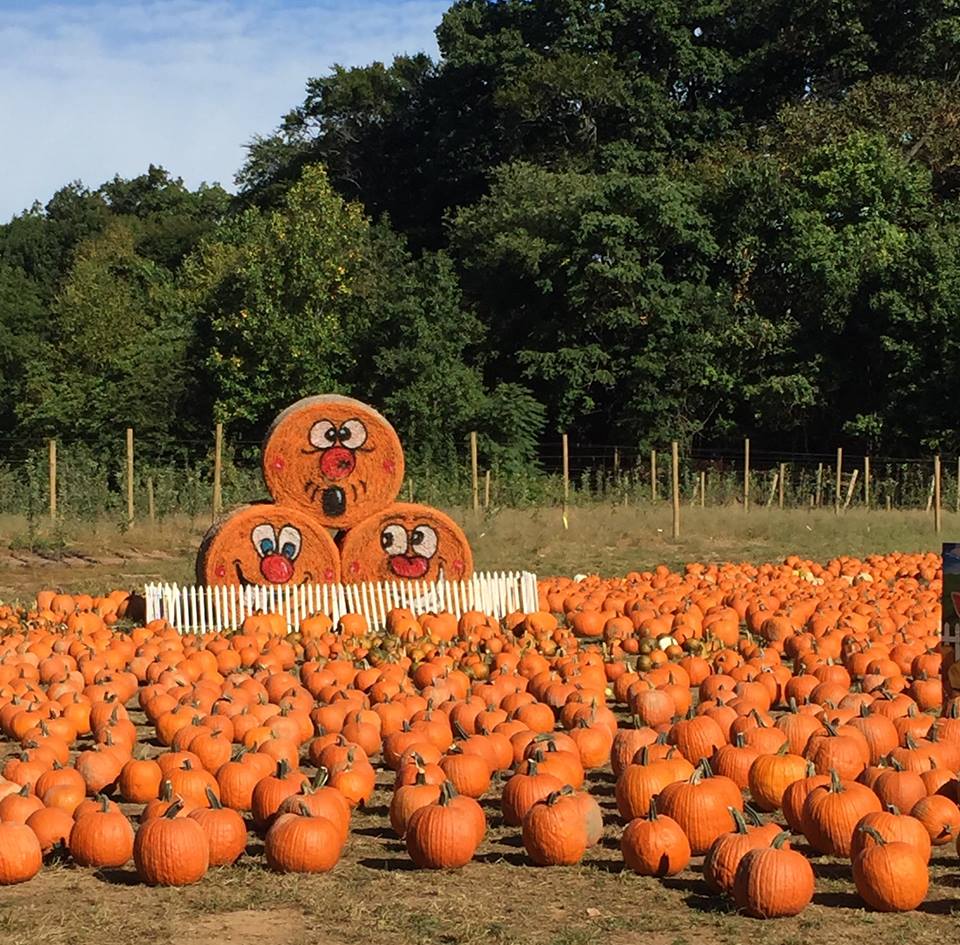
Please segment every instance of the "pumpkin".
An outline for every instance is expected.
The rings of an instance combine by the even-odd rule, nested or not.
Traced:
[[[927,831],[933,846],[941,846],[956,841],[960,836],[960,809],[952,800],[940,795],[930,795],[919,800],[911,810],[911,815],[919,821]]]
[[[770,839],[765,832],[756,829],[750,830],[742,813],[731,806],[730,812],[736,826],[734,830],[722,834],[715,839],[708,851],[703,864],[703,876],[707,885],[712,891],[732,895],[737,868],[742,857],[751,849],[769,846]]]
[[[338,790],[327,783],[329,775],[326,769],[321,767],[313,781],[302,785],[301,793],[289,796],[280,805],[277,813],[299,813],[301,805],[306,808],[310,816],[323,816],[336,826],[341,836],[341,846],[347,842],[351,817],[351,807],[346,797]]]
[[[427,784],[424,772],[420,769],[414,783],[402,785],[394,792],[389,809],[389,816],[393,830],[401,839],[405,836],[409,820],[415,811],[421,808],[437,802],[440,794],[440,784]]]
[[[69,837],[74,824],[72,816],[63,809],[55,807],[46,807],[36,811],[27,819],[26,824],[35,834],[40,844],[42,855],[46,857],[55,852],[67,849]]]
[[[480,840],[476,818],[465,811],[463,806],[454,803],[458,796],[452,784],[448,780],[441,787],[437,802],[417,809],[408,820],[405,840],[409,854],[416,866],[427,869],[461,868],[472,859]]]
[[[163,816],[153,818],[141,826],[135,837],[133,855],[137,873],[141,880],[148,885],[183,886],[198,882],[206,873],[209,865],[209,845],[207,836],[198,822],[188,817],[178,817],[182,805],[176,800]]]
[[[704,855],[718,836],[733,829],[734,822],[729,809],[743,810],[743,798],[735,783],[725,777],[713,775],[708,763],[704,759],[688,780],[669,784],[659,793],[658,806],[662,813],[676,821],[689,839],[691,850],[694,855]]]
[[[926,899],[929,883],[929,873],[926,861],[914,846],[901,841],[888,841],[871,826],[862,826],[861,830],[869,835],[873,842],[865,846],[853,861],[853,879],[858,893],[871,908],[883,912],[900,912],[914,910]]]
[[[555,791],[533,805],[524,817],[522,827],[522,841],[528,855],[534,864],[544,866],[571,865],[580,861],[585,853],[588,842],[587,830],[581,809],[572,795],[572,788]]]
[[[211,867],[233,864],[245,850],[247,843],[247,832],[246,825],[238,812],[221,804],[219,799],[213,791],[208,789],[208,807],[195,809],[187,815],[199,823],[208,841],[209,853],[208,862]]]
[[[28,881],[38,873],[42,866],[42,853],[40,843],[37,836],[32,829],[24,824],[10,821],[0,822],[0,885],[10,885]]]
[[[774,754],[759,755],[750,767],[747,778],[747,784],[752,800],[759,810],[769,812],[776,811],[781,807],[784,793],[791,784],[801,780],[806,776],[807,761],[799,755],[788,752],[786,746]]]
[[[814,891],[814,873],[809,861],[801,854],[786,847],[789,835],[785,832],[778,835],[768,847],[751,849],[744,853],[737,866],[733,887],[733,897],[739,909],[750,916],[758,918],[777,918],[798,915],[811,902]]]
[[[647,818],[634,818],[626,827],[621,838],[621,851],[627,868],[641,875],[662,877],[674,875],[687,867],[691,857],[691,847],[686,835],[678,823],[670,817],[658,813],[656,799],[651,799]]]
[[[265,838],[265,857],[270,868],[280,872],[311,873],[325,873],[333,869],[339,859],[342,847],[340,830],[325,817],[311,815],[305,805],[301,805],[298,812],[281,814],[270,827]]]
[[[102,868],[123,866],[132,858],[134,842],[134,833],[132,825],[125,815],[109,808],[106,798],[101,798],[97,809],[81,816],[75,822],[69,837],[69,850],[74,861],[82,866]]]
[[[802,829],[811,846],[821,854],[850,857],[854,832],[861,818],[869,813],[882,810],[879,800],[874,792],[862,785],[855,782],[841,780],[837,772],[833,771],[830,776],[830,784],[815,788],[806,799],[802,816]]]
[[[505,782],[501,796],[501,809],[507,826],[519,826],[532,806],[563,787],[563,783],[554,775],[539,771],[537,760],[529,760],[526,772],[518,772]]]
[[[650,801],[669,784],[687,779],[694,773],[694,768],[686,759],[678,754],[674,757],[655,761],[648,761],[649,752],[646,747],[640,751],[640,760],[624,769],[615,786],[615,796],[619,812],[624,821],[628,822],[636,818],[645,816],[649,809]]]

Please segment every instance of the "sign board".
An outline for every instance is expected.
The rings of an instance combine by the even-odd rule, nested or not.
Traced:
[[[960,541],[942,544],[942,600],[941,623],[944,694],[945,701],[960,693]]]

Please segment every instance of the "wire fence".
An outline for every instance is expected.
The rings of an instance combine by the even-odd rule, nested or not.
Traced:
[[[217,464],[213,439],[205,444],[187,440],[161,452],[138,440],[135,453],[131,441],[119,440],[115,453],[104,456],[78,440],[17,444],[0,458],[0,515],[25,517],[29,522],[114,520],[122,526],[145,520],[159,521],[171,516],[210,517],[219,483],[218,506],[225,509],[266,496],[258,463],[260,443],[237,441],[223,444]],[[749,450],[699,448],[680,450],[678,465],[679,501],[685,505],[814,508],[930,509],[934,502],[936,459]],[[444,507],[517,508],[589,504],[647,505],[672,502],[673,471],[670,451],[643,451],[627,446],[568,443],[565,451],[562,443],[542,445],[535,462],[508,469],[473,466],[469,458],[439,467],[410,460],[399,498]],[[960,511],[960,458],[940,463],[940,508]]]

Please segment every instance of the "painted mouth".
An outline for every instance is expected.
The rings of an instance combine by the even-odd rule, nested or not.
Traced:
[[[390,556],[389,561],[390,570],[398,577],[409,579],[418,579],[423,577],[429,569],[429,559],[422,556],[410,556],[405,554]]]
[[[269,586],[262,581],[252,580],[247,577],[243,572],[242,565],[239,559],[235,559],[233,563],[238,582],[243,586]],[[311,583],[315,580],[311,572],[305,571],[300,584]],[[285,586],[292,582],[285,582],[284,584],[275,586]]]

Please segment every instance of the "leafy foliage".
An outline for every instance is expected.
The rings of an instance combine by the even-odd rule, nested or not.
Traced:
[[[482,464],[525,472],[536,467],[540,444],[565,429],[579,442],[658,445],[669,439],[720,444],[741,434],[779,448],[822,449],[843,443],[886,452],[960,448],[950,389],[960,353],[960,14],[942,1],[787,0],[456,0],[438,25],[439,61],[418,53],[307,79],[305,99],[285,115],[274,133],[251,141],[235,199],[214,185],[190,190],[158,166],[131,180],[115,178],[92,191],[74,182],[0,228],[0,424],[12,437],[73,436],[101,449],[131,423],[158,456],[207,435],[213,420],[223,419],[232,438],[255,439],[281,406],[306,393],[332,389],[368,399],[391,415],[417,465],[450,466],[478,430]]]

